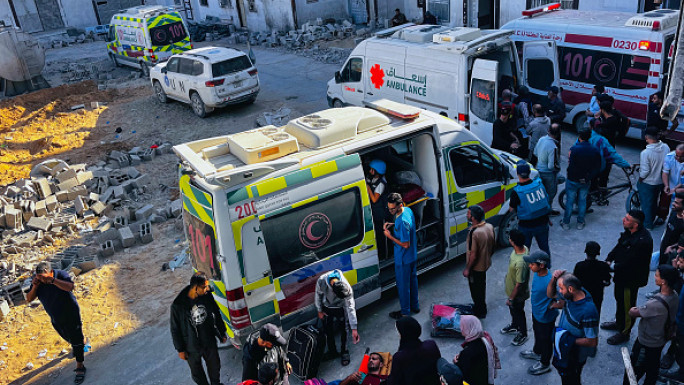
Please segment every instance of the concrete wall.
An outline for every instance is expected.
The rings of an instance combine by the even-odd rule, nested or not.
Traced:
[[[380,20],[391,20],[395,13],[395,9],[399,7],[403,11],[405,8],[404,0],[377,0],[377,18]],[[413,4],[417,3],[413,0]]]
[[[290,0],[255,0],[255,4],[256,12],[251,12],[247,7],[248,1],[244,0],[246,17],[247,21],[246,25],[250,31],[270,31],[274,30],[283,31],[288,31],[294,28],[294,18],[291,5]]]
[[[522,13],[526,8],[526,0],[501,0],[500,18],[500,22],[502,26],[508,22],[515,19],[522,17]],[[625,0],[619,0],[622,1],[627,1]]]
[[[9,4],[7,0],[1,0],[0,3],[0,21],[4,22],[6,26],[14,26],[15,24]]]
[[[199,3],[193,5],[195,21],[200,21],[206,19],[207,16],[211,16],[220,18],[234,24],[234,25],[239,26],[238,12],[236,6],[236,0],[207,0],[207,6],[199,5]],[[220,1],[225,5],[221,6]]]
[[[40,20],[35,2],[32,0],[15,0],[13,3],[21,29],[25,32],[39,32],[44,31]]]
[[[82,28],[94,26],[98,24],[94,9],[91,2],[87,2],[83,0],[59,0],[61,8],[62,8],[63,20],[66,27],[75,27]],[[102,20],[102,24],[108,24],[110,20]]]
[[[318,0],[307,4],[307,0],[295,0],[297,21],[300,26],[309,21],[314,22],[318,18],[325,20],[326,18],[343,19],[348,19],[349,17],[348,5],[346,1],[340,0]]]

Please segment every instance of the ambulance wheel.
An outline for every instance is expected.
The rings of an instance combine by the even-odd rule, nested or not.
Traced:
[[[115,67],[120,67],[120,65],[117,58],[115,54],[111,54],[110,52],[109,56],[113,63]]]
[[[145,62],[141,62],[140,65],[142,73],[144,77],[148,77],[150,76],[150,72],[149,65]]]
[[[515,212],[508,212],[504,217],[499,225],[498,236],[498,242],[501,247],[506,247],[510,245],[509,240],[509,235],[511,230],[518,228],[518,218]]]
[[[573,124],[575,131],[579,133],[580,131],[585,125],[587,121],[587,116],[581,112],[580,112],[576,118],[574,119]]]
[[[334,99],[333,104],[333,108],[340,108],[344,107],[344,104],[338,99]]]
[[[154,90],[156,95],[159,102],[164,104],[169,102],[169,100],[160,83],[160,82],[155,80],[154,83]]]
[[[193,111],[198,117],[202,118],[206,117],[211,110],[205,104],[202,100],[200,96],[197,92],[193,92],[190,97]]]

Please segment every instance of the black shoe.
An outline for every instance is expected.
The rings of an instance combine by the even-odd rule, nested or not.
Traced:
[[[663,218],[658,217],[654,222],[654,226],[658,226],[663,225],[665,221],[664,220]]]
[[[518,329],[511,324],[509,324],[500,330],[500,333],[503,334],[516,334],[518,333]]]
[[[389,316],[394,319],[397,320],[403,317],[403,313],[402,315],[401,311],[394,311],[390,313],[389,312]]]
[[[332,351],[327,351],[323,356],[323,360],[325,361],[334,359],[340,357],[340,353],[336,350]]]
[[[631,335],[622,333],[617,333],[607,339],[607,343],[611,345],[619,345],[629,341]]]
[[[552,209],[550,213],[550,216],[559,216],[561,214],[559,210]]]
[[[585,212],[585,214],[593,213],[594,211],[594,209],[592,208],[587,208]]]
[[[420,308],[416,309],[411,309],[411,312],[415,314],[419,314],[420,312]]]
[[[486,319],[487,313],[485,312],[483,313],[478,313],[474,314],[477,318],[482,319]]]
[[[616,322],[617,321],[611,321],[609,322],[605,322],[600,324],[600,328],[606,330],[619,330],[618,326]]]
[[[670,369],[673,365],[675,361],[675,356],[670,354],[665,354],[661,359],[660,368],[663,369]]]

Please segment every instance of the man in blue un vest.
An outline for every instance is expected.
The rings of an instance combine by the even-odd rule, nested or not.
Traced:
[[[521,160],[516,167],[517,174],[519,180],[518,185],[514,188],[510,198],[510,211],[516,211],[519,221],[519,229],[525,236],[525,246],[530,247],[533,239],[535,237],[539,248],[551,256],[548,240],[549,234],[549,216],[551,209],[548,200],[546,191],[540,178],[533,180],[529,178],[531,170],[529,164]]]

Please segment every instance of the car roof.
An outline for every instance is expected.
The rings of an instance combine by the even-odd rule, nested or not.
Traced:
[[[192,56],[201,58],[209,61],[213,63],[238,57],[245,56],[244,52],[232,48],[216,47],[203,47],[186,51],[180,54],[176,55],[181,57],[186,56]]]

